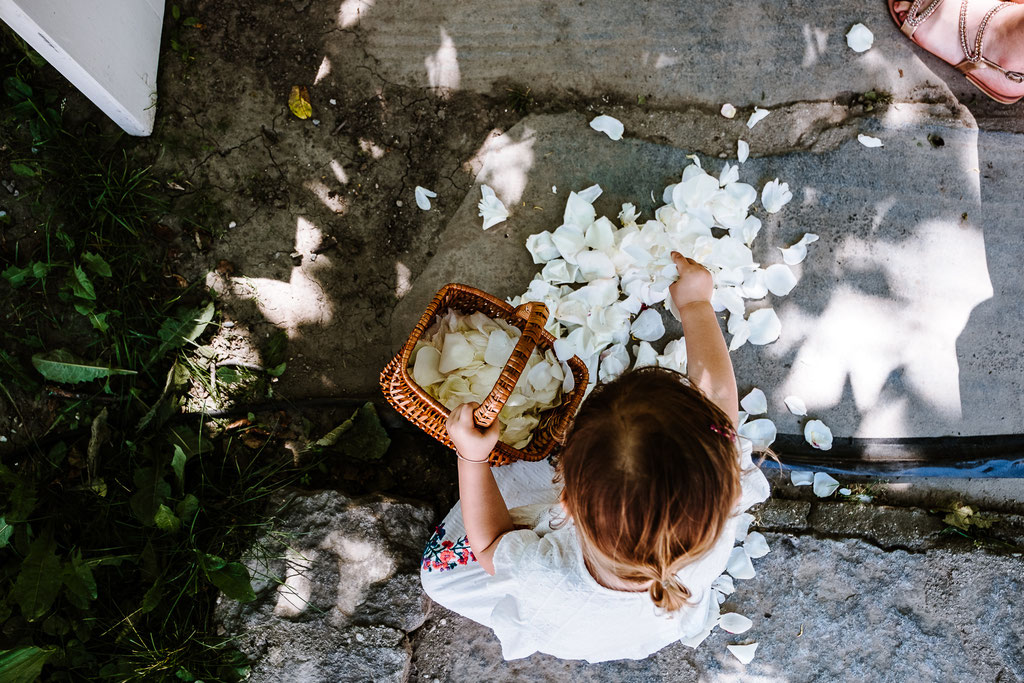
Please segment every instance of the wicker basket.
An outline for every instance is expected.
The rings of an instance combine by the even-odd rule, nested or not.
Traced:
[[[542,351],[553,347],[555,338],[543,329],[549,313],[543,303],[530,302],[514,307],[480,290],[460,284],[448,284],[439,291],[429,305],[400,352],[382,371],[380,380],[385,398],[402,415],[429,435],[450,448],[455,448],[447,434],[446,421],[450,411],[414,382],[408,370],[413,351],[417,343],[439,314],[450,308],[468,314],[479,311],[493,318],[500,318],[524,331],[492,390],[474,414],[475,423],[481,427],[491,426],[512,392],[534,348]],[[531,440],[524,449],[518,449],[499,441],[489,458],[492,465],[501,466],[517,460],[538,461],[555,452],[564,442],[583,397],[588,383],[588,372],[584,363],[575,355],[567,362],[576,382],[573,391],[563,395],[559,405],[543,413]]]

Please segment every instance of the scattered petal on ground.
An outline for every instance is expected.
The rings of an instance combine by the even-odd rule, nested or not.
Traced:
[[[749,421],[740,426],[737,431],[740,436],[750,440],[755,451],[762,451],[766,449],[775,441],[777,434],[777,430],[775,424],[769,419],[764,418],[750,421]]]
[[[752,579],[756,574],[751,561],[745,550],[741,547],[734,547],[725,570],[736,579]]]
[[[789,189],[788,183],[781,183],[777,178],[765,184],[762,191],[761,198],[764,208],[770,213],[776,213],[794,197]]]
[[[752,628],[753,622],[748,618],[735,612],[729,612],[721,615],[719,625],[723,630],[733,634],[741,634]]]
[[[839,482],[825,472],[818,472],[814,474],[813,487],[814,494],[819,497],[829,497],[839,486]]]
[[[852,490],[848,488],[840,488],[838,491],[840,495],[846,496],[850,496],[852,494]]]
[[[742,542],[748,534],[749,527],[754,522],[754,517],[749,513],[744,512],[739,515],[738,514],[735,535],[736,542]]]
[[[846,35],[847,44],[853,50],[859,53],[864,52],[872,47],[874,37],[871,31],[861,23],[854,24]]]
[[[789,396],[785,397],[784,402],[787,408],[793,415],[802,416],[807,414],[806,404],[802,398],[792,395]]]
[[[807,252],[807,245],[811,244],[819,239],[817,235],[812,233],[805,233],[797,243],[787,248],[780,248],[784,262],[788,265],[795,265],[800,263],[806,258]]]
[[[726,103],[722,105],[720,112],[723,117],[730,119],[734,118],[737,112],[737,108],[730,103]]]
[[[420,186],[416,186],[414,191],[415,201],[418,207],[423,210],[430,210],[431,206],[430,198],[436,198],[437,194],[434,192]]]
[[[621,140],[624,130],[623,124],[615,118],[605,115],[599,115],[590,122],[590,127],[599,132],[604,132],[611,140]]]
[[[791,473],[791,481],[794,486],[813,485],[814,475],[812,471],[803,471],[793,470]]]
[[[727,648],[741,663],[745,665],[750,663],[754,657],[758,644],[757,642],[746,645],[728,645]]]
[[[631,326],[631,333],[636,339],[651,342],[661,339],[665,333],[665,328],[660,313],[651,307],[641,312]]]
[[[745,539],[743,546],[750,558],[756,559],[768,554],[770,551],[767,541],[761,532],[750,532]]]
[[[759,415],[767,412],[767,400],[766,396],[762,390],[758,388],[753,388],[740,402],[740,406],[750,415]]]
[[[821,420],[811,420],[805,425],[804,434],[806,441],[815,448],[821,450],[831,450],[833,439],[832,431]]]
[[[747,124],[748,129],[752,128],[760,121],[769,115],[770,111],[769,110],[760,108],[755,106],[754,112],[750,116],[748,119]]]
[[[495,194],[492,188],[485,184],[481,186],[482,198],[478,204],[478,215],[484,219],[483,224],[483,229],[486,230],[495,225],[506,220],[510,214],[501,201]]]
[[[738,140],[737,145],[737,157],[739,163],[743,163],[748,159],[749,155],[749,145],[746,141],[742,140]]]
[[[866,135],[862,134],[858,134],[858,141],[864,146],[870,148],[883,147],[883,143],[879,138]]]
[[[796,285],[798,281],[796,276],[788,266],[783,264],[774,264],[765,269],[765,281],[768,291],[777,296],[784,296],[789,294]]]
[[[749,343],[756,345],[763,345],[771,343],[778,339],[781,332],[781,322],[773,309],[768,308],[755,311],[748,316],[747,322],[749,329]]]

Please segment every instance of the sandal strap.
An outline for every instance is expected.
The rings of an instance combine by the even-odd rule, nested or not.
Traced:
[[[967,16],[968,0],[962,0],[959,17],[959,30],[961,46],[965,56],[965,61],[976,63],[982,60],[982,47],[984,34],[988,24],[992,17],[1011,3],[1007,2],[1001,2],[992,7],[984,16],[979,25],[975,38],[973,50],[968,43],[966,21]]]
[[[959,19],[959,27],[961,46],[966,58],[957,67],[964,73],[982,68],[993,68],[999,71],[1009,80],[1019,83],[1024,82],[1024,73],[1008,70],[982,56],[983,40],[985,31],[989,22],[994,15],[1011,4],[1010,2],[1001,2],[990,9],[984,16],[978,28],[972,50],[967,40],[966,21],[968,0],[962,0]]]
[[[921,7],[925,4],[926,0],[914,0],[907,12],[907,16],[900,29],[907,37],[911,38],[918,27],[934,13],[943,0],[931,0],[930,4],[922,11]]]

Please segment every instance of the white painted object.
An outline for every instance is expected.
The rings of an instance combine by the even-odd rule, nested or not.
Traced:
[[[0,18],[127,133],[139,136],[150,135],[154,127],[158,65],[164,8],[164,0],[19,0],[0,0]]]

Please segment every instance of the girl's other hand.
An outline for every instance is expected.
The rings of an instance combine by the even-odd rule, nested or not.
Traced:
[[[483,462],[487,460],[498,440],[500,427],[498,419],[494,421],[489,428],[483,429],[477,426],[474,421],[473,412],[480,405],[476,403],[466,403],[458,406],[451,412],[446,423],[446,427],[449,435],[456,448],[457,453],[467,460]]]
[[[680,311],[689,304],[709,302],[713,291],[713,279],[709,270],[694,260],[685,257],[674,251],[670,253],[679,274],[679,279],[669,287],[669,292],[676,307]]]

